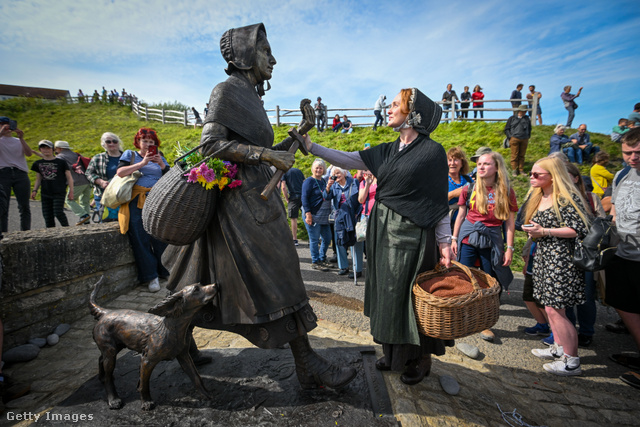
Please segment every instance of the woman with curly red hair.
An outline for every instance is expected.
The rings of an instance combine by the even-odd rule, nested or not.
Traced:
[[[154,292],[160,291],[159,278],[167,278],[169,274],[168,270],[163,266],[161,261],[162,255],[167,245],[151,236],[144,230],[142,220],[142,210],[148,193],[161,177],[170,169],[167,162],[158,150],[160,141],[155,130],[148,128],[141,128],[134,137],[134,145],[139,151],[126,150],[121,157],[117,172],[118,176],[125,177],[139,170],[142,174],[133,188],[131,201],[120,205],[118,217],[121,233],[127,233],[133,250],[138,272],[138,278],[141,283],[148,283],[149,291]]]

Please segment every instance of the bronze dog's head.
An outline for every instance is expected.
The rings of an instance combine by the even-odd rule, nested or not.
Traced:
[[[169,296],[148,311],[149,313],[169,318],[181,316],[186,311],[197,309],[205,305],[215,297],[217,293],[217,288],[215,284],[203,286],[196,284],[187,287],[176,293]]]

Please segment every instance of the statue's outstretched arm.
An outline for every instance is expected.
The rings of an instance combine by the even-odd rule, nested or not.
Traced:
[[[239,163],[244,163],[248,165],[256,165],[260,162],[266,162],[284,171],[288,170],[293,164],[295,159],[293,154],[283,151],[278,151],[248,144],[244,144],[228,140],[230,132],[225,126],[214,122],[210,122],[204,125],[201,139],[201,143],[207,144],[203,148],[203,154],[206,155],[217,151],[226,146],[216,157],[221,159]],[[288,138],[276,147],[280,150]]]

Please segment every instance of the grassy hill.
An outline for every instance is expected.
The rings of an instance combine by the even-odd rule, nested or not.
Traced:
[[[18,127],[25,132],[25,139],[32,148],[36,148],[39,140],[67,140],[73,148],[88,157],[103,151],[99,141],[102,133],[109,131],[119,135],[127,149],[133,148],[133,137],[140,127],[149,126],[157,131],[162,144],[161,148],[170,164],[175,156],[175,145],[176,141],[198,145],[201,130],[174,124],[163,125],[159,122],[147,122],[136,117],[128,107],[109,104],[63,104],[43,102],[35,99],[22,98],[0,101],[0,116],[7,116],[18,121]],[[481,146],[487,146],[501,153],[508,162],[509,150],[501,148],[503,137],[504,123],[456,122],[441,124],[431,137],[448,149],[454,146],[461,146],[469,157]],[[368,128],[356,128],[352,134],[345,134],[329,132],[318,133],[315,129],[309,132],[313,141],[329,147],[348,151],[361,150],[366,142],[373,146],[396,139],[397,134],[388,128],[380,128],[375,132]],[[535,161],[549,153],[549,139],[553,133],[553,126],[538,126],[533,129],[527,152],[525,169],[529,170]],[[592,141],[610,154],[612,159],[610,170],[620,169],[621,157],[619,145],[610,141],[607,135],[591,133]],[[522,175],[512,180],[520,203],[529,188],[528,178]],[[313,156],[304,157],[298,152],[295,166],[309,176]],[[288,126],[275,127],[275,140],[280,141],[287,135]],[[517,233],[517,250],[525,242],[521,233]],[[305,229],[300,222],[299,231],[300,238],[307,238]],[[588,175],[590,165],[582,165],[583,174]],[[521,269],[520,260],[517,256],[514,268]],[[28,161],[29,166],[38,158],[33,155]],[[575,131],[566,131],[569,135]]]

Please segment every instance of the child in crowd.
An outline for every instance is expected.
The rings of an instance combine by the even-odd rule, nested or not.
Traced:
[[[594,159],[594,164],[590,171],[591,180],[593,187],[593,193],[597,195],[601,198],[603,197],[606,190],[612,183],[614,175],[605,168],[608,163],[610,158],[609,154],[601,151],[597,153]]]
[[[497,151],[481,155],[477,162],[477,183],[472,187],[464,187],[458,200],[459,209],[454,228],[451,247],[459,262],[472,268],[479,259],[480,267],[483,271],[496,277],[501,286],[506,289],[514,277],[509,267],[512,261],[514,248],[515,214],[518,210],[515,191],[510,186],[504,158]],[[481,333],[481,338],[493,342],[494,336],[492,331],[486,330]],[[506,233],[507,247],[504,251],[503,224],[506,224]]]
[[[624,118],[620,118],[618,122],[618,125],[614,126],[613,127],[612,132],[610,136],[612,141],[616,142],[620,142],[620,140],[624,134],[628,132],[630,129],[628,126],[628,120]]]
[[[66,161],[63,159],[55,157],[53,150],[54,146],[52,142],[47,140],[43,140],[39,142],[39,149],[43,158],[34,162],[31,169],[36,173],[36,180],[31,197],[34,201],[40,187],[42,188],[41,193],[41,202],[43,217],[47,228],[55,227],[55,219],[56,217],[62,226],[68,226],[69,224],[66,216],[63,210],[65,202],[66,190],[67,184],[69,187],[69,192],[68,196],[69,200],[73,200],[73,180],[70,169]]]

